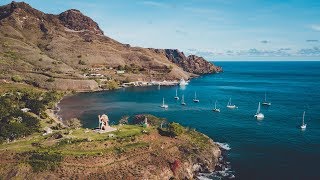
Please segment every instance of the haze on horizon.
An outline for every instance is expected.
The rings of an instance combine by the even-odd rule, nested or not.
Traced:
[[[276,0],[263,1],[259,0],[163,0],[110,0],[106,1],[100,0],[79,0],[75,1],[69,0],[42,1],[38,0],[24,0],[31,6],[47,13],[58,14],[68,9],[77,9],[97,22],[106,35],[123,43],[127,43],[133,46],[160,48],[173,48],[182,50],[187,54],[194,54],[205,57],[209,60],[320,60],[320,6],[320,1],[308,0],[284,0],[280,2]],[[2,0],[0,5],[9,4],[11,0]]]

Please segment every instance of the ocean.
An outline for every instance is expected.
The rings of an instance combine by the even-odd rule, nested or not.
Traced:
[[[188,86],[184,88],[176,87],[135,87],[110,91],[90,93],[83,93],[64,98],[59,105],[61,109],[59,113],[64,119],[73,117],[77,117],[81,119],[85,127],[93,128],[98,125],[97,115],[106,113],[114,124],[123,116],[147,113],[166,118],[170,121],[174,121],[197,130],[209,136],[214,140],[230,147],[226,153],[226,159],[230,164],[231,168],[220,177],[234,175],[236,179],[320,179],[320,172],[318,168],[320,160],[320,62],[216,62],[215,64],[223,67],[224,73],[203,76],[191,80]],[[267,95],[267,99],[273,104],[269,107],[262,106],[261,111],[266,117],[262,120],[257,120],[253,117],[257,110],[258,104],[264,100],[265,92]],[[186,106],[181,106],[179,101],[174,99],[176,88],[180,97],[184,94]],[[303,111],[307,112],[304,120],[308,127],[303,132],[300,128]],[[238,108],[233,110],[225,108],[230,97]],[[170,107],[166,110],[160,108],[163,96]],[[216,100],[221,113],[211,111]],[[200,102],[196,104],[192,101],[195,91]],[[216,174],[206,177],[214,179]]]

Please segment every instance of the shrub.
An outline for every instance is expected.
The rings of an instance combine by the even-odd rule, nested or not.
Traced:
[[[23,79],[18,75],[14,75],[14,77],[13,75],[11,79],[13,80],[11,81],[18,82],[22,82]]]
[[[79,60],[78,63],[80,65],[86,65],[86,62],[83,60]]]
[[[168,124],[168,131],[175,136],[178,136],[182,134],[183,132],[184,134],[185,128],[178,123],[173,122],[173,123]]]
[[[47,113],[45,111],[41,111],[40,114],[39,114],[41,119],[45,119],[49,117]]]
[[[52,77],[51,77],[45,81],[49,82],[54,82],[56,80]]]
[[[52,126],[51,129],[55,130],[59,130],[63,129],[63,127],[61,123],[59,123],[55,126]]]
[[[120,119],[119,124],[125,125],[123,124],[130,124],[128,122],[129,116],[124,116]]]
[[[178,123],[172,122],[174,123],[169,123],[167,128],[166,129],[164,128],[160,128],[159,126],[158,130],[159,134],[163,136],[175,137],[180,135],[184,133],[185,132],[185,128]]]
[[[31,152],[27,162],[30,164],[34,172],[40,172],[48,170],[54,170],[55,168],[59,166],[63,159],[63,156],[59,153],[41,152]]]
[[[108,80],[104,86],[101,87],[105,89],[112,90],[117,89],[119,87],[117,82],[114,80],[109,80],[109,82]]]
[[[69,127],[70,128],[74,129],[82,127],[82,124],[80,120],[76,118],[71,118],[73,119],[69,119],[65,121],[65,125]]]

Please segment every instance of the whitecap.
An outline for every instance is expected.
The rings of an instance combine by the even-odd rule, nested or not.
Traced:
[[[221,148],[225,150],[231,150],[231,146],[230,148],[229,144],[225,143],[216,142],[217,145]]]

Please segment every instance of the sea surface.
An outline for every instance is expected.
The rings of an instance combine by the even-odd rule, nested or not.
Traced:
[[[231,165],[230,172],[238,179],[320,179],[320,62],[216,62],[215,64],[223,67],[224,73],[208,75],[193,79],[186,88],[174,87],[139,87],[121,89],[113,91],[80,94],[63,99],[59,105],[61,109],[59,113],[64,119],[73,117],[77,117],[81,119],[85,127],[93,128],[98,125],[98,114],[106,113],[114,124],[123,116],[148,113],[168,119],[196,129],[201,132],[206,134],[216,141],[228,145],[227,158]],[[262,120],[257,120],[253,117],[256,112],[259,102],[263,101],[266,92],[267,99],[273,104],[269,107],[261,106],[261,111],[266,117]],[[180,97],[184,93],[186,106],[181,106],[179,101],[174,99],[176,88]],[[303,111],[306,111],[306,118],[307,128],[304,132],[300,128]],[[230,97],[238,109],[232,110],[225,108]],[[221,111],[220,113],[213,112],[212,109],[216,100]],[[161,109],[162,97],[169,106],[168,110]],[[196,91],[200,102],[196,103],[191,102]],[[213,174],[207,178],[214,178]]]

